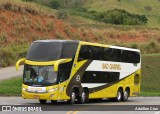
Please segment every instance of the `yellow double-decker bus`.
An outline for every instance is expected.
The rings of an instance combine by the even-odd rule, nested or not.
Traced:
[[[129,96],[137,96],[140,92],[141,63],[140,50],[122,47],[101,44],[70,40],[39,40],[33,42],[28,50],[26,58],[20,59],[16,64],[17,71],[20,63],[23,62],[24,64],[23,80],[22,89],[22,97],[25,99],[38,99],[42,103],[46,103],[47,99],[52,102],[56,102],[60,100],[66,100],[73,104],[77,102],[82,103],[86,102],[90,99],[109,98],[118,101],[126,101]]]

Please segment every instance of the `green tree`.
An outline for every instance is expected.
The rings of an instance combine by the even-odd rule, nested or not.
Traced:
[[[53,9],[57,9],[63,7],[63,1],[61,0],[52,0],[50,3],[50,4]]]

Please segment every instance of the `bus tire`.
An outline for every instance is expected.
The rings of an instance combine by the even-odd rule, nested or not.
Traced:
[[[127,101],[129,96],[129,89],[125,89],[125,90],[122,97],[122,101]]]
[[[69,100],[70,104],[75,104],[76,100],[76,93],[73,89],[70,96],[70,102]]]
[[[42,104],[44,104],[48,101],[46,100],[38,99],[40,100],[38,101]]]
[[[80,104],[83,104],[87,102],[88,100],[88,96],[87,92],[83,90],[81,96],[80,96],[78,101],[79,101]]]
[[[122,99],[123,93],[122,89],[118,89],[117,94],[115,100],[115,101],[120,102]]]

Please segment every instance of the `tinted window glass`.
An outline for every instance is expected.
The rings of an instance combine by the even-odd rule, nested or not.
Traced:
[[[77,43],[73,43],[59,42],[34,42],[30,47],[27,54],[27,60],[36,61],[51,61],[60,59],[65,58],[73,58],[75,55],[77,49],[78,43],[77,41]]]
[[[95,46],[85,45],[86,46],[81,46],[80,52],[79,55],[78,61],[88,59],[98,60],[107,61],[119,62],[132,63],[139,63],[140,61],[140,53],[138,52],[131,51],[118,49],[112,48],[108,48]]]
[[[119,80],[119,77],[120,73],[118,72],[105,72],[91,71],[86,71],[83,75],[82,79],[82,83],[109,83]]]
[[[91,56],[91,47],[87,45],[84,46],[81,46],[81,48],[79,54],[78,61],[89,59],[93,58]]]
[[[96,46],[91,46],[92,50],[91,51],[92,59],[97,60],[102,60],[103,58],[103,49],[105,48]]]
[[[61,58],[73,58],[74,57],[77,50],[78,43],[67,43],[63,45],[63,50],[61,56]]]
[[[58,60],[56,59],[60,58],[61,51],[62,47],[62,43],[54,42],[34,42],[30,47],[28,52],[27,55],[26,59],[28,60],[37,61],[47,61]]]
[[[71,70],[73,62],[73,60],[70,62],[64,63],[59,65],[58,75],[59,81],[60,82],[62,82],[68,79],[70,75]]]
[[[122,53],[122,62],[125,62],[130,63],[130,55],[129,51],[125,50],[123,50]]]
[[[140,63],[140,53],[138,52],[132,52],[133,54],[133,58],[132,61],[133,59],[133,63]]]
[[[112,49],[112,61],[119,62],[121,62],[122,61],[121,50],[119,49]]]
[[[122,53],[122,62],[133,63],[139,63],[140,61],[140,53],[138,52],[131,51],[123,50]]]
[[[106,61],[112,61],[112,49],[110,48],[104,48],[103,54],[102,57],[103,55],[103,60]]]

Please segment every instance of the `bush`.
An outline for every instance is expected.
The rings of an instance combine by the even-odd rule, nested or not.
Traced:
[[[67,11],[64,10],[66,9],[60,9],[56,14],[57,18],[60,19],[66,19],[68,16]]]
[[[14,61],[12,60],[15,59],[15,54],[12,52],[8,50],[0,50],[0,59],[1,57],[0,62],[0,66],[5,67],[13,64]]]
[[[14,65],[18,59],[26,57],[27,51],[29,46],[30,45],[26,43],[24,44],[19,45],[21,44],[18,45],[14,44],[15,45],[9,45],[5,47],[1,48],[0,49],[0,59],[1,57],[0,62],[0,67],[6,67],[12,65]]]
[[[159,53],[160,51],[160,46],[155,42],[149,42],[149,43],[141,46],[140,48],[142,52],[143,53],[147,54],[148,53]]]
[[[148,19],[147,18],[145,15],[139,15],[131,14],[124,10],[118,9],[112,9],[114,10],[109,10],[106,12],[102,12],[98,13],[95,15],[97,20],[100,21],[107,23],[109,23],[119,25],[142,25],[146,24]]]
[[[146,16],[144,15],[140,15],[132,14],[124,10],[118,9],[109,10],[106,12],[98,12],[93,10],[89,11],[88,9],[84,8],[76,8],[75,11],[76,9],[76,14],[75,12],[71,14],[76,15],[81,15],[83,17],[99,21],[99,22],[103,22],[112,24],[121,25],[142,25],[146,24],[148,20]]]

